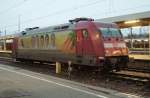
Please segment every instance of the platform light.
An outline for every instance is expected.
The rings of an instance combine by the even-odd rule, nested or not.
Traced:
[[[140,22],[140,20],[132,20],[130,21],[126,21],[123,23],[127,24],[130,24]]]
[[[131,28],[137,29],[141,28],[141,26],[134,26]]]

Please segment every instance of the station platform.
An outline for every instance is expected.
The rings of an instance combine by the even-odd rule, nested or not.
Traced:
[[[150,62],[150,55],[146,55],[136,54],[131,54],[130,53],[129,58],[136,60],[149,60]]]
[[[0,50],[0,57],[10,57],[11,59],[12,55],[12,51],[6,50]]]
[[[0,50],[0,53],[10,53],[11,55],[12,51],[8,50]]]

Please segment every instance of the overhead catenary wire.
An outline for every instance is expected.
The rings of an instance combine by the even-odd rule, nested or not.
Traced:
[[[4,15],[10,11],[23,5],[27,0],[24,0],[18,3],[15,3],[15,4],[1,11],[0,12],[0,16]],[[6,26],[5,25],[5,30],[6,28],[7,27],[8,29],[8,26]],[[14,26],[13,24],[12,26]],[[9,27],[11,27],[10,25]]]
[[[61,14],[67,13],[71,11],[76,10],[87,7],[100,3],[105,2],[103,1],[98,0],[96,1],[95,1],[91,3],[84,4],[77,6],[69,8],[64,9],[59,11],[54,12],[43,16],[41,16],[31,19],[23,21],[22,20],[22,24],[29,23],[35,21],[36,21],[49,17],[55,16]],[[145,7],[150,5],[150,4],[145,4],[143,5],[142,5],[134,7],[123,9],[119,9],[121,10],[115,11],[113,9],[113,12],[118,12],[124,10],[130,10],[140,8],[144,6]],[[13,27],[17,27],[18,24],[10,24],[12,25],[4,26],[8,28]],[[105,14],[108,12],[103,12],[105,13],[101,13],[101,14]]]
[[[43,19],[50,16],[50,17],[60,14],[69,12],[68,11],[72,11],[70,10],[67,11],[67,9],[66,10],[66,12],[60,11],[56,12],[43,16],[38,17],[24,21],[22,22],[25,23],[29,23],[33,21],[37,21],[41,19]],[[149,6],[150,6],[150,4],[146,4],[146,5],[142,5],[134,7],[127,8],[118,10],[116,11],[114,10],[113,12],[119,12],[123,10],[131,10],[143,7],[144,6],[144,7]],[[99,13],[102,14],[106,14],[108,12],[102,12],[104,13]],[[81,8],[83,7],[78,7],[77,9],[76,7],[76,10]],[[84,7],[86,6],[82,6]],[[75,7],[74,6],[74,8],[75,8]],[[65,10],[64,9],[64,11],[65,11]]]
[[[84,4],[73,7],[69,8],[63,9],[59,11],[54,12],[43,16],[41,16],[31,19],[23,21],[22,20],[22,24],[25,23],[29,23],[33,21],[35,21],[46,18],[47,17],[51,17],[59,14],[63,14],[69,12],[73,10],[77,10],[83,8],[94,5],[95,4],[104,2],[106,1],[102,1],[98,0],[96,1],[95,1],[91,3]],[[10,25],[4,26],[8,28],[11,27],[15,27],[19,24],[12,24]]]
[[[50,16],[52,17],[53,16],[66,13],[71,12],[74,10],[76,10],[87,7],[94,5],[98,3],[106,2],[104,1],[99,2],[101,1],[99,0],[98,0],[96,1],[91,3],[79,5],[74,7],[63,9],[59,11],[54,12],[43,16],[41,16],[31,19],[24,21],[23,23],[31,22],[36,20],[43,19]]]

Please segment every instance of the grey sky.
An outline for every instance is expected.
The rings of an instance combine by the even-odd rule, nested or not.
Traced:
[[[4,31],[5,27],[8,33],[9,31],[9,34],[14,33],[18,28],[17,23],[18,25],[18,17],[20,14],[21,20],[21,30],[28,27],[39,26],[41,27],[53,25],[65,23],[70,19],[78,17],[90,17],[95,19],[99,19],[100,18],[114,16],[127,14],[139,12],[146,11],[150,10],[150,0],[1,0],[0,3],[0,31]]]

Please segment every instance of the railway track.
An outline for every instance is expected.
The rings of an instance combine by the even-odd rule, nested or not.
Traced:
[[[142,72],[130,71],[126,71],[116,72],[110,73],[106,75],[102,74],[98,74],[97,72],[94,72],[86,70],[83,71],[81,70],[77,71],[73,71],[70,79],[73,81],[74,81],[86,84],[99,86],[101,87],[113,89],[123,92],[128,92],[137,94],[137,89],[138,91],[138,93],[145,95],[145,94],[149,96],[149,89],[148,92],[143,92],[143,90],[142,90],[148,82],[149,79],[146,75],[146,77],[138,75],[136,74],[138,73],[142,73]],[[46,64],[35,63],[17,62],[13,62],[13,59],[11,58],[0,58],[0,63],[4,64],[8,66],[12,66],[17,67],[16,70],[21,70],[23,69],[32,71],[44,74],[55,76],[61,78],[68,79],[67,68],[63,68],[62,71],[62,73],[58,75],[58,74],[55,73],[55,66],[49,66],[52,64],[44,63]],[[130,73],[132,72],[132,74]]]
[[[34,65],[32,66],[37,65],[41,65],[41,66],[46,65],[53,65],[55,64],[46,63],[42,63],[42,65],[40,63],[36,62],[33,63],[29,62],[22,62],[16,61],[14,62],[12,58],[4,57],[0,57],[0,62],[4,63],[8,63],[9,61],[9,63],[18,64],[24,65],[28,64],[29,65]],[[113,75],[122,74],[123,76],[124,72],[127,76],[127,72],[132,72],[141,73],[145,74],[150,73],[150,70],[146,68],[138,68],[130,66],[130,67],[127,68],[121,72],[117,72],[111,73]],[[54,68],[54,66],[47,66],[50,68]],[[87,71],[89,70],[85,70],[83,71]],[[128,75],[131,76],[131,75],[132,74]]]
[[[119,78],[123,78],[128,80],[139,81],[145,82],[149,80],[150,78],[150,70],[148,69],[144,69],[132,67],[130,67],[120,72],[112,72],[108,74],[109,76],[110,78],[110,76],[116,78],[114,77]],[[22,65],[27,67],[27,63],[31,68],[33,66],[34,69],[34,66],[40,67],[42,69],[46,68],[51,69],[52,69],[55,74],[55,66],[48,66],[51,65],[55,65],[53,64],[47,63],[43,63],[42,65],[39,63],[38,62],[34,63],[31,63],[27,62],[29,63],[23,62],[13,62],[13,60],[14,59],[5,57],[0,57],[0,62],[2,63],[6,63],[4,64],[9,63],[13,63],[13,65],[18,65],[16,66],[21,65]],[[68,75],[67,72],[68,71],[64,68],[62,68],[62,71],[63,75]],[[88,72],[88,70],[84,70],[84,72]],[[95,76],[96,78],[96,74],[94,74]],[[75,71],[74,73],[76,74]]]
[[[150,73],[150,69],[144,68],[138,68],[134,67],[130,67],[124,70],[126,71],[130,71],[139,72],[146,73]]]
[[[120,78],[126,80],[140,82],[146,83],[147,82],[150,80],[150,73],[134,72],[135,71],[123,71],[119,72],[111,73],[111,75],[110,76],[114,78]]]
[[[147,61],[141,60],[137,60],[133,62],[129,62],[128,66],[129,67],[124,70],[129,71],[140,72],[145,73],[150,73],[150,61],[145,60]]]

